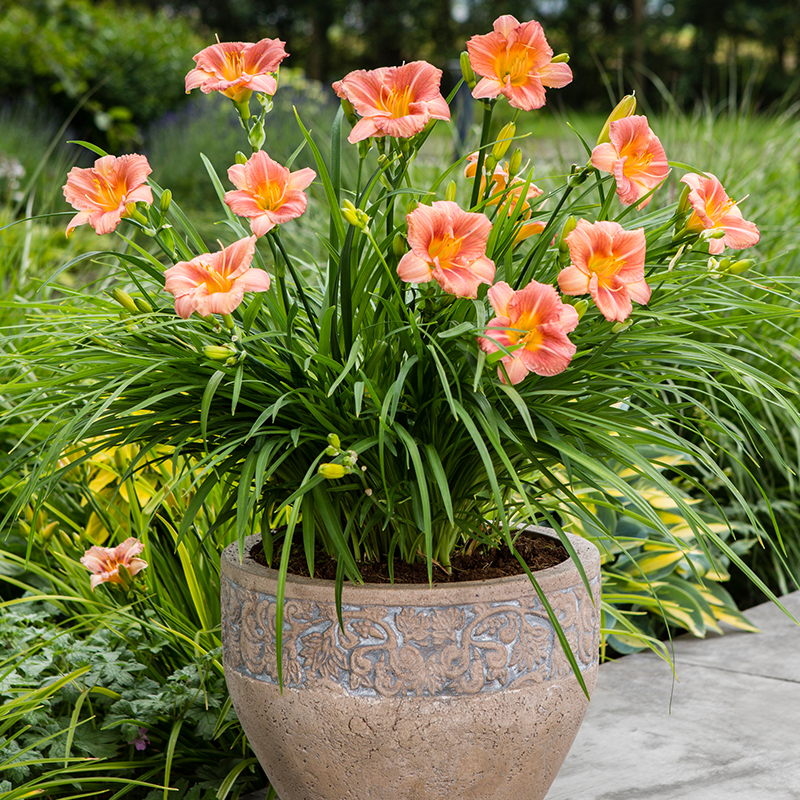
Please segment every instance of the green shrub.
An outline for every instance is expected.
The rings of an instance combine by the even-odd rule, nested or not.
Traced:
[[[109,3],[96,5],[84,0],[31,0],[23,5],[8,4],[0,14],[0,95],[8,99],[31,94],[41,103],[55,107],[65,118],[87,92],[92,92],[78,121],[79,127],[94,126],[105,133],[110,147],[116,150],[136,144],[140,138],[139,128],[178,105],[184,96],[183,77],[193,67],[192,56],[206,45],[188,19],[161,11],[155,13]]]

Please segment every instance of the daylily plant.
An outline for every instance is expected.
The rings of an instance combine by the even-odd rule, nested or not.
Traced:
[[[616,105],[591,148],[576,136],[569,171],[537,164],[539,149],[523,132],[522,113],[535,111],[573,78],[565,53],[556,57],[539,22],[502,15],[489,32],[471,37],[461,58],[463,80],[483,115],[480,138],[451,160],[452,137],[438,134],[451,120],[450,98],[442,95],[442,70],[424,60],[349,73],[331,86],[341,104],[322,148],[297,114],[300,144],[286,166],[272,159],[268,120],[286,47],[279,40],[214,44],[197,54],[185,86],[230,97],[252,153],[231,155],[227,174],[210,176],[223,199],[219,246],[206,243],[168,192],[146,182],[151,169],[143,155],[103,156],[92,169],[71,172],[64,193],[79,213],[68,225],[91,224],[98,233],[110,233],[125,220],[127,251],[112,254],[130,274],[130,284],[109,292],[124,310],[106,318],[96,310],[104,303],[73,292],[68,302],[88,302],[92,314],[64,313],[63,335],[51,354],[35,346],[27,359],[49,363],[40,416],[58,410],[60,442],[97,437],[98,445],[170,446],[199,465],[197,497],[222,486],[218,526],[235,525],[239,536],[260,530],[265,550],[285,581],[292,544],[301,549],[311,574],[320,548],[339,563],[337,582],[360,582],[363,561],[425,563],[429,581],[436,570],[451,571],[455,552],[513,544],[518,524],[561,525],[548,499],[569,497],[591,516],[558,470],[577,486],[616,486],[610,463],[647,477],[672,498],[698,537],[714,541],[715,533],[673,484],[641,455],[655,441],[664,452],[685,453],[714,486],[734,489],[703,441],[706,429],[738,433],[716,410],[742,380],[776,398],[776,380],[737,360],[740,351],[713,339],[714,321],[737,309],[735,322],[779,315],[776,304],[755,299],[754,279],[743,293],[734,284],[745,279],[716,254],[758,243],[759,233],[710,172],[685,174],[680,198],[663,188],[681,162],[669,162],[653,121],[638,113],[632,94]],[[301,247],[290,234],[322,209],[329,217]],[[86,563],[98,576],[114,573],[112,555],[95,550]],[[633,500],[641,521],[670,536],[652,507]],[[767,434],[753,429],[741,437],[742,453]],[[506,103],[511,120],[501,127],[493,114]],[[615,495],[603,496],[595,508],[617,508]],[[716,542],[733,564],[742,562],[725,542]],[[185,532],[200,504],[194,500],[182,524]],[[351,142],[354,170],[341,155]],[[281,637],[283,608],[273,622]],[[261,111],[251,115],[252,93]]]

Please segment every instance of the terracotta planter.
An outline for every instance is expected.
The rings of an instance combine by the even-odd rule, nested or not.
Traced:
[[[275,654],[276,573],[246,557],[241,565],[236,544],[222,555],[222,632],[226,678],[233,703],[247,736],[281,800],[386,800],[542,800],[576,736],[588,703],[573,673],[531,584],[525,575],[488,581],[433,585],[345,585],[343,593],[343,631],[336,620],[333,582],[290,577],[286,587],[283,664],[284,690],[279,692]],[[600,566],[598,550],[581,538],[571,537],[591,582],[594,598],[587,593],[574,563],[570,560],[536,575],[558,615],[590,690],[594,687],[598,665]],[[258,537],[247,539],[246,554]]]

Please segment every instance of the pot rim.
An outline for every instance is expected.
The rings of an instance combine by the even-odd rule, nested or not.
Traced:
[[[343,586],[342,604],[358,604],[375,599],[394,605],[405,602],[402,598],[403,593],[446,592],[454,598],[462,596],[464,601],[474,600],[476,591],[490,586],[501,595],[521,582],[531,586],[528,576],[524,572],[516,575],[473,581],[438,583],[374,583],[354,584],[346,581]],[[252,588],[274,582],[277,586],[279,571],[262,565],[247,557],[251,548],[261,538],[258,534],[245,537],[244,549],[245,557],[240,563],[238,543],[234,543],[225,548],[221,556],[222,575],[240,585],[248,584]],[[575,584],[575,579],[582,581],[572,558],[568,557],[558,565],[532,573],[542,590]],[[600,556],[597,546],[582,537],[567,533],[590,582],[599,574]],[[294,575],[290,573],[287,577],[287,582],[303,592],[333,597],[335,589],[335,581]],[[553,529],[529,525],[525,530],[554,538],[559,538]]]

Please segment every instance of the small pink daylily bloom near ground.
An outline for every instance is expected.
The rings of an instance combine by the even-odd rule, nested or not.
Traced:
[[[88,223],[99,235],[114,231],[123,217],[128,216],[134,211],[136,202],[153,203],[152,190],[144,184],[152,170],[145,156],[133,154],[119,157],[109,155],[98,159],[92,168],[72,168],[68,175],[63,191],[65,198],[79,213],[69,222],[66,232],[68,238],[76,226]]]
[[[241,302],[246,291],[256,292],[269,290],[270,278],[264,270],[249,267],[255,252],[256,237],[252,236],[240,240],[216,253],[200,255],[188,262],[181,262],[165,271],[165,289],[175,295],[175,312],[184,319],[188,319],[194,311],[204,317],[214,314],[230,314]]]
[[[137,557],[144,549],[143,543],[134,537],[130,537],[114,548],[107,548],[94,545],[80,558],[80,563],[93,573],[90,580],[92,592],[99,585],[105,582],[123,585],[124,581],[119,572],[119,567],[124,566],[132,577],[148,566],[147,562]]]
[[[208,47],[192,57],[198,66],[189,72],[185,79],[185,89],[187,93],[198,87],[206,94],[218,91],[237,102],[241,102],[249,98],[252,92],[260,92],[272,97],[278,89],[274,74],[282,61],[287,55],[283,41],[265,38],[256,43],[219,43]]]
[[[713,231],[724,230],[725,234],[722,239],[710,238],[708,241],[710,254],[720,254],[725,247],[742,249],[755,245],[760,239],[760,232],[755,224],[744,219],[737,203],[728,196],[719,180],[710,173],[702,174],[690,173],[682,176],[681,181],[690,187],[688,198],[693,210],[686,223],[687,228],[694,231],[705,230]]]
[[[477,99],[494,98],[501,94],[507,98],[511,106],[528,111],[540,108],[545,104],[545,87],[560,88],[570,83],[573,77],[571,69],[566,63],[551,63],[553,51],[547,42],[541,25],[535,21],[521,23],[512,15],[503,15],[494,22],[492,33],[473,36],[467,43],[470,63],[475,73],[483,76],[471,93]]]
[[[577,326],[579,319],[577,311],[570,305],[564,304],[553,286],[532,281],[523,289],[515,292],[507,282],[499,281],[488,290],[488,297],[497,315],[488,324],[485,338],[478,337],[479,346],[488,353],[497,352],[499,344],[515,352],[500,359],[505,370],[498,368],[499,377],[503,382],[520,383],[530,371],[541,376],[552,376],[565,371],[577,349],[567,336]]]
[[[476,298],[478,286],[482,283],[491,284],[495,274],[495,263],[485,256],[486,246],[492,225],[486,215],[463,211],[454,201],[436,201],[431,206],[421,205],[407,216],[408,228],[408,241],[412,250],[403,256],[397,267],[398,276],[405,282],[416,284],[436,280],[444,291],[459,297]]]
[[[616,190],[620,200],[625,205],[634,205],[643,196],[659,185],[666,179],[669,169],[666,155],[660,142],[650,128],[645,116],[635,115],[610,122],[609,127],[610,141],[597,145],[591,153],[591,163],[596,169],[613,175],[616,182]],[[648,197],[636,207],[641,209],[648,205],[652,197]]]
[[[578,221],[576,228],[566,237],[572,264],[560,272],[558,279],[559,287],[564,294],[575,295],[590,293],[596,305],[607,320],[622,322],[632,313],[632,300],[644,305],[650,300],[651,290],[644,278],[644,266],[646,245],[644,228],[628,231],[616,222],[600,221],[592,224],[583,219]]]
[[[356,70],[333,84],[333,89],[339,97],[348,100],[361,118],[352,129],[347,141],[355,143],[367,138],[388,136],[396,138],[408,138],[422,131],[431,119],[450,120],[450,109],[440,91],[442,71],[423,61],[415,61],[399,67],[385,67],[370,71]]]
[[[228,177],[238,190],[226,192],[224,200],[235,214],[250,219],[251,229],[256,236],[262,236],[274,227],[302,215],[306,209],[308,200],[303,190],[309,186],[316,176],[314,169],[306,168],[293,172],[273,160],[264,151],[258,151],[243,165],[237,164],[228,168]]]

